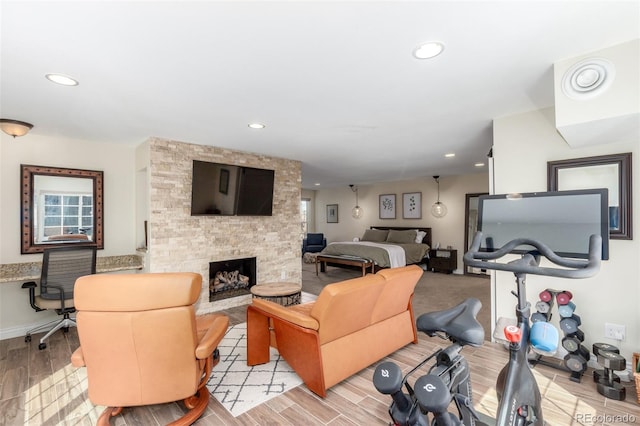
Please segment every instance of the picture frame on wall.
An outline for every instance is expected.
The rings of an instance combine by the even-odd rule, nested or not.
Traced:
[[[607,188],[609,193],[609,235],[611,239],[632,239],[632,229],[631,224],[632,218],[631,161],[632,153],[622,153],[609,155],[554,161],[548,161],[547,166],[547,186],[549,191]]]
[[[328,204],[326,207],[326,219],[327,223],[337,223],[339,222],[338,217],[338,204]]]
[[[421,219],[422,205],[421,196],[421,192],[413,192],[409,193],[403,193],[403,219]]]
[[[379,197],[379,219],[396,219],[396,194],[380,194]]]

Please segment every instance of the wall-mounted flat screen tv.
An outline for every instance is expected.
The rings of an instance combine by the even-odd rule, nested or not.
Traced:
[[[478,221],[478,230],[482,232],[481,251],[495,251],[510,241],[519,238],[535,239],[547,245],[557,254],[564,257],[579,258],[588,258],[589,238],[593,233],[602,236],[602,260],[608,259],[609,236],[608,189],[581,190],[480,196],[479,200]],[[513,252],[524,253],[534,247],[522,247]]]
[[[191,216],[201,215],[254,216],[271,216],[273,203],[274,171],[272,170],[193,160]]]

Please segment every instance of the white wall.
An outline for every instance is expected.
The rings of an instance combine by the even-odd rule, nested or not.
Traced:
[[[612,142],[602,145],[573,149],[566,143],[555,129],[553,107],[494,120],[494,165],[496,193],[547,191],[547,162],[559,160],[629,152],[633,155],[632,171],[633,201],[633,221],[635,236],[633,240],[610,240],[610,260],[603,262],[600,272],[594,277],[581,280],[558,279],[528,275],[527,280],[528,300],[534,305],[538,298],[539,292],[547,288],[572,290],[577,307],[575,312],[581,317],[585,340],[584,345],[590,350],[594,342],[604,342],[617,345],[628,361],[632,353],[640,347],[639,307],[640,303],[640,239],[639,235],[640,199],[640,141],[621,143]],[[514,317],[514,299],[509,292],[514,289],[513,274],[496,273],[495,302],[497,317]],[[603,334],[605,321],[626,326],[626,339],[622,342],[606,339]]]
[[[104,174],[104,250],[98,251],[98,257],[135,254],[135,191],[134,152],[135,148],[119,144],[93,144],[82,141],[61,138],[43,137],[33,133],[15,139],[2,133],[0,140],[0,263],[4,264],[30,262],[38,262],[42,259],[42,254],[20,255],[20,164],[26,164],[94,170],[102,170]],[[33,311],[29,305],[27,291],[21,288],[21,282],[0,283],[0,338],[7,334],[7,330],[28,327],[37,323],[43,323],[56,317],[56,313]]]
[[[315,199],[316,231],[325,233],[328,242],[348,241],[356,237],[361,237],[366,229],[373,225],[431,227],[433,232],[432,241],[434,245],[439,242],[442,248],[449,245],[458,250],[458,273],[463,272],[462,257],[464,250],[465,212],[465,193],[488,192],[488,174],[484,172],[470,175],[440,177],[440,201],[448,207],[448,214],[442,218],[435,218],[430,211],[432,205],[437,199],[437,185],[432,176],[413,180],[358,186],[358,203],[363,209],[363,216],[356,220],[350,213],[356,202],[355,194],[348,186],[344,187],[317,190]],[[402,219],[402,193],[422,192],[422,208],[421,219]],[[379,197],[383,194],[396,194],[396,219],[379,219]],[[338,204],[339,223],[326,223],[326,204]]]

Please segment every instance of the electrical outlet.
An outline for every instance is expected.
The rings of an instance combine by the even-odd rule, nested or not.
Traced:
[[[620,325],[611,323],[605,323],[604,337],[612,339],[621,341],[625,339],[626,332],[626,328],[624,325]]]
[[[282,280],[286,279],[286,271],[281,271],[281,278]]]

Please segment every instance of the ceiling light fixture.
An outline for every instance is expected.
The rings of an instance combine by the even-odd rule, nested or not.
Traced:
[[[447,158],[451,158],[455,157],[456,154],[454,153],[448,153],[444,155]]]
[[[485,164],[482,162],[478,162],[473,165],[476,167],[483,167]]]
[[[254,129],[262,129],[266,127],[264,124],[260,123],[252,123],[248,124],[248,127]]]
[[[79,82],[71,77],[62,74],[50,73],[45,75],[46,78],[52,82],[62,85],[67,86],[75,86],[79,85]]]
[[[9,119],[0,119],[0,129],[5,133],[13,137],[22,136],[26,135],[33,127],[32,124],[21,121]]]
[[[350,184],[349,186],[354,193],[355,191],[356,197],[356,204],[354,208],[352,210],[352,217],[356,219],[359,219],[363,214],[363,209],[359,206],[358,201],[358,189],[356,185]]]
[[[441,218],[445,216],[446,215],[448,210],[446,206],[442,203],[440,202],[439,197],[440,193],[439,186],[439,176],[433,176],[437,184],[437,202],[432,205],[431,210],[432,215],[437,218]]]
[[[432,42],[427,42],[423,44],[418,47],[413,51],[413,55],[418,59],[429,59],[437,56],[443,52],[444,48],[444,44],[440,42],[434,41],[430,41]]]

